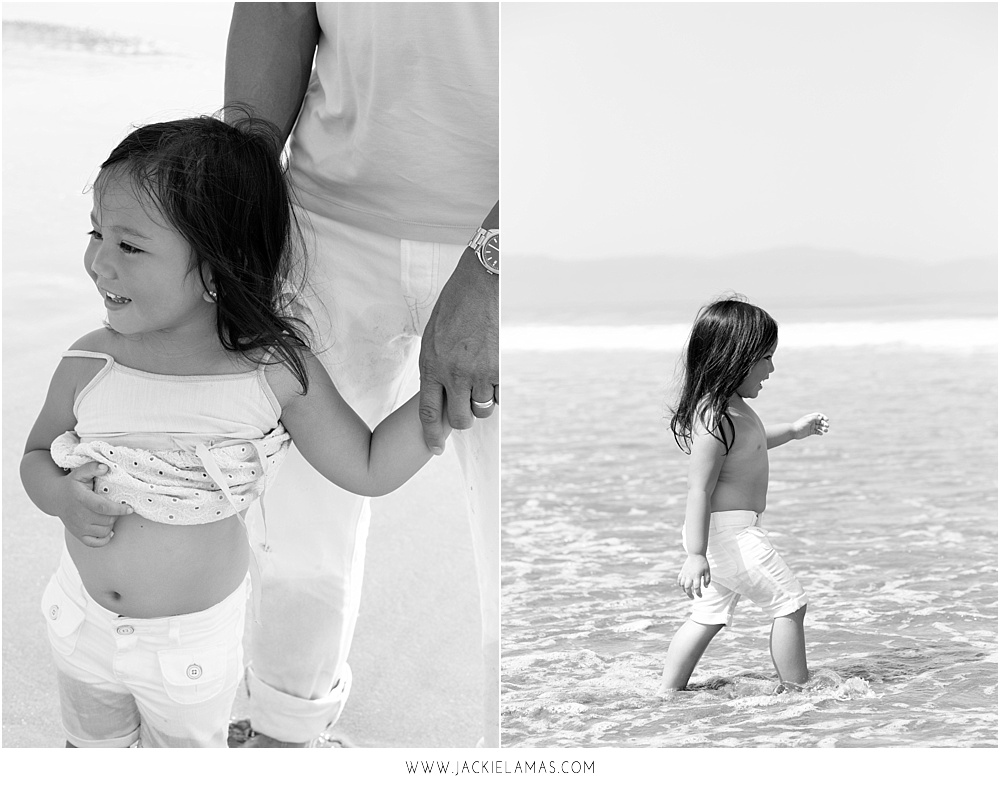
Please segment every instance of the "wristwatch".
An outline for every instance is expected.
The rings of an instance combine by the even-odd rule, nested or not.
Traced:
[[[498,275],[500,266],[499,229],[487,229],[480,227],[468,244],[473,249],[482,265],[490,274]]]

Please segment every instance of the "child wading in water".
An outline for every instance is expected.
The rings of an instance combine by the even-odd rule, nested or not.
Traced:
[[[679,446],[691,455],[683,540],[687,556],[676,582],[693,602],[692,613],[669,645],[660,692],[685,689],[694,669],[713,637],[731,621],[740,596],[748,597],[773,617],[770,647],[773,662],[784,689],[800,686],[808,680],[803,626],[807,598],[797,579],[770,543],[760,523],[766,504],[768,477],[767,450],[793,440],[826,433],[830,424],[822,413],[809,414],[789,424],[765,426],[746,402],[756,397],[771,372],[778,339],[777,324],[764,310],[737,299],[723,299],[700,310],[688,342],[682,392],[670,425]]]
[[[67,529],[62,560],[41,601],[57,668],[67,747],[225,746],[233,697],[242,676],[242,639],[249,580],[257,572],[242,514],[265,491],[292,439],[305,458],[329,480],[358,495],[378,496],[398,488],[432,456],[425,444],[414,396],[372,431],[346,403],[307,346],[301,323],[289,315],[282,294],[298,237],[274,128],[248,118],[230,125],[208,117],[148,125],[129,134],[102,165],[93,190],[92,226],[83,262],[107,309],[106,327],[83,336],[63,356],[26,445],[20,476],[31,499],[42,511],[62,519]]]

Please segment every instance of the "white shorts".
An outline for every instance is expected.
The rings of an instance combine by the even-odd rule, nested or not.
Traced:
[[[782,558],[768,541],[767,532],[759,526],[761,516],[754,511],[735,510],[711,513],[707,555],[711,572],[711,582],[707,588],[703,588],[701,597],[694,596],[691,620],[708,625],[722,624],[731,626],[738,601],[742,595],[747,597],[773,618],[790,614],[807,604],[807,597],[801,585]]]
[[[148,619],[123,617],[101,606],[89,596],[68,553],[64,550],[60,565],[44,591],[41,604],[58,673],[62,718],[67,740],[77,747],[156,747],[226,747],[232,703],[243,672],[242,642],[249,577],[227,598],[206,610],[184,615]]]

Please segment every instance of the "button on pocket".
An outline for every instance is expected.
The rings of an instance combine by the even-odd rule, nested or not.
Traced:
[[[166,650],[157,652],[165,690],[168,696],[174,701],[181,704],[194,704],[212,699],[221,693],[231,680],[235,687],[235,668],[229,669],[227,648],[223,646],[201,648]],[[229,676],[233,670],[233,678]]]
[[[66,656],[71,655],[75,649],[81,632],[85,614],[83,609],[67,595],[54,576],[44,590],[41,602],[41,610],[45,617],[51,645],[56,652]]]

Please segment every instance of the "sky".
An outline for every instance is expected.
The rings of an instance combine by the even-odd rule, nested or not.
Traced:
[[[506,4],[502,5],[501,169],[505,255],[509,258],[537,255],[565,260],[650,255],[719,255],[801,245],[926,262],[997,254],[997,6],[993,3],[831,3]]]
[[[997,7],[995,3],[508,3],[502,4],[501,129],[504,245],[507,258],[540,255],[569,260],[650,255],[722,255],[801,245],[926,262],[997,254]],[[3,16],[90,27],[155,41],[169,50],[222,61],[232,3],[3,3]]]

